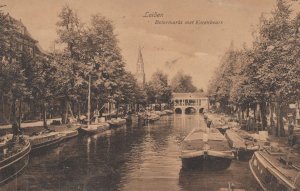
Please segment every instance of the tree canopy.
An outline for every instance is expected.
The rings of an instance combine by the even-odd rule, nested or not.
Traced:
[[[82,22],[75,11],[68,6],[63,6],[58,16],[58,20],[56,25],[57,29],[58,38],[56,42],[61,48],[47,54],[40,52],[37,47],[33,56],[29,54],[24,50],[10,45],[11,41],[16,39],[18,31],[14,30],[13,26],[7,16],[0,11],[0,43],[1,47],[0,52],[1,59],[0,72],[0,96],[5,98],[4,104],[12,100],[15,103],[17,99],[22,100],[27,102],[36,108],[38,107],[46,113],[47,105],[59,102],[63,122],[67,122],[69,112],[70,108],[77,110],[78,116],[81,112],[87,112],[88,79],[91,75],[91,87],[92,109],[101,108],[104,104],[108,102],[116,104],[116,106],[137,103],[142,104],[146,104],[146,97],[145,93],[137,84],[135,77],[129,72],[125,71],[125,63],[122,56],[114,30],[113,23],[107,18],[99,14],[91,15],[89,23]]]
[[[299,13],[297,13],[295,18],[291,18],[292,11],[288,2],[284,0],[277,0],[277,3],[269,18],[261,16],[260,21],[255,39],[251,48],[234,49],[232,45],[228,49],[221,60],[219,67],[210,83],[209,90],[209,95],[212,101],[220,103],[222,111],[231,106],[236,104],[242,111],[248,108],[252,108],[255,112],[257,104],[260,106],[262,122],[264,127],[267,125],[266,110],[267,103],[270,107],[276,103],[276,114],[277,118],[276,129],[276,134],[280,135],[284,133],[283,126],[283,110],[288,104],[297,102],[300,98],[299,89],[300,85],[299,44]]]
[[[171,82],[172,91],[176,93],[180,93],[195,92],[197,91],[197,88],[193,85],[192,78],[190,75],[184,74],[184,72],[182,71],[178,71],[172,79]]]
[[[152,76],[150,81],[148,83],[145,88],[147,93],[149,103],[160,103],[158,104],[164,103],[168,103],[171,99],[172,93],[171,88],[168,84],[168,75],[159,70],[157,70]]]

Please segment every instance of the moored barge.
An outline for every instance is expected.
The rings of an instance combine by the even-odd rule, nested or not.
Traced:
[[[295,156],[292,154],[282,152],[280,149],[271,147],[267,149],[262,151],[256,151],[249,162],[249,165],[252,173],[255,178],[260,185],[263,190],[268,191],[266,190],[279,191],[295,191],[300,189],[300,167],[299,156]]]
[[[66,131],[61,131],[59,132],[61,137],[62,137],[63,140],[68,140],[77,136],[79,135],[77,134],[79,134],[77,130],[64,130]]]
[[[233,152],[235,156],[238,160],[250,160],[250,159],[255,151],[257,151],[260,147],[258,143],[251,135],[246,132],[242,130],[238,130],[228,129],[225,133],[225,137],[226,137],[229,143],[229,144],[233,150]]]
[[[29,158],[29,153],[31,149],[30,143],[27,139],[26,137],[21,136],[16,139],[15,141],[12,135],[6,135],[5,137],[1,137],[2,141],[0,141],[0,184],[2,184],[14,177],[19,173],[27,166]]]
[[[230,166],[231,162],[234,157],[226,139],[217,129],[211,129],[207,132],[203,129],[197,128],[192,131],[184,140],[182,144],[182,151],[181,156],[183,169],[189,169],[212,170],[222,170],[226,169]]]
[[[51,147],[54,146],[58,145],[63,139],[63,138],[59,132],[55,132],[43,131],[35,135],[29,136],[29,140],[31,144],[31,152],[35,152],[42,151]]]

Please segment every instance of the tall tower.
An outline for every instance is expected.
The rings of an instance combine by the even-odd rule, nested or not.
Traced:
[[[143,60],[141,49],[141,47],[139,47],[138,58],[137,63],[137,67],[136,74],[135,74],[138,84],[142,87],[144,87],[145,81],[144,63]]]

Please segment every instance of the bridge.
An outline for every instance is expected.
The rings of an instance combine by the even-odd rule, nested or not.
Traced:
[[[207,97],[201,93],[173,93],[173,97],[172,99],[174,106],[174,113],[179,114],[184,114],[199,113],[203,113],[203,112],[208,110],[209,108],[209,104],[208,97]]]

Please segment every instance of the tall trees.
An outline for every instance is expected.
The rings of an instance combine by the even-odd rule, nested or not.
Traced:
[[[17,100],[21,101],[25,96],[29,94],[28,89],[26,86],[25,82],[26,78],[25,79],[24,71],[20,63],[14,62],[10,62],[12,63],[1,63],[0,76],[0,84],[2,101],[5,101],[2,99],[4,99],[8,102],[12,103],[10,111],[11,115],[10,120],[11,118],[11,122],[16,120],[16,104]],[[2,110],[3,116],[4,114]]]
[[[125,66],[114,30],[114,26],[110,20],[100,14],[92,15],[89,23],[82,23],[74,10],[67,6],[64,6],[58,16],[57,29],[59,49],[49,54],[45,54],[40,51],[36,45],[36,41],[30,38],[28,44],[32,45],[33,54],[28,54],[23,45],[20,41],[14,43],[13,38],[22,36],[19,31],[15,30],[9,17],[0,12],[0,103],[12,103],[12,113],[16,119],[16,103],[19,101],[27,101],[30,105],[43,111],[44,126],[46,127],[46,113],[48,105],[56,102],[60,102],[62,118],[63,123],[67,122],[69,111],[76,110],[79,117],[80,111],[87,112],[88,78],[91,77],[91,91],[92,105],[91,109],[100,109],[105,103],[109,102],[113,103],[117,106],[122,105],[145,104],[147,95],[144,90],[138,87],[136,80],[133,75],[125,70]],[[159,88],[159,94],[155,94],[155,100],[159,103],[169,101],[171,94],[170,88],[167,84],[167,75],[159,73],[151,83],[151,87]],[[36,111],[35,116],[41,113]],[[1,114],[5,110],[1,108]]]
[[[56,55],[55,62],[58,71],[57,76],[58,83],[57,84],[59,96],[61,98],[62,106],[63,113],[62,118],[63,123],[67,123],[69,104],[70,101],[74,101],[76,98],[76,87],[81,85],[82,80],[79,76],[81,71],[81,54],[82,56],[81,48],[82,42],[83,26],[80,21],[76,13],[68,6],[64,6],[59,14],[59,20],[57,23],[57,32],[59,37],[58,42],[65,46],[64,51]]]
[[[55,69],[53,65],[51,63],[51,59],[47,57],[43,56],[36,55],[35,57],[29,60],[25,67],[25,75],[27,76],[26,81],[26,85],[30,91],[30,96],[28,97],[29,101],[34,103],[33,107],[41,108],[43,117],[44,127],[47,128],[46,117],[47,106],[51,103],[51,100],[54,100],[54,96],[53,98],[54,93],[53,89],[55,80]],[[36,114],[35,111],[34,114]]]
[[[146,90],[148,98],[148,102],[151,103],[157,103],[159,104],[164,103],[168,103],[171,99],[172,93],[171,88],[168,84],[168,76],[161,71],[159,70],[154,73],[153,74],[150,81],[146,86]]]
[[[289,103],[293,89],[290,88],[293,83],[289,82],[291,74],[294,72],[294,67],[295,63],[291,54],[292,48],[291,42],[293,39],[293,33],[291,29],[290,15],[291,11],[289,4],[283,0],[278,0],[275,8],[272,13],[272,17],[267,19],[262,19],[259,31],[259,35],[254,44],[254,49],[256,53],[255,61],[261,64],[257,68],[257,75],[256,77],[263,86],[266,93],[271,96],[276,103],[277,119],[277,129],[276,134],[279,135],[284,134],[283,121],[283,115],[282,110],[285,105]]]
[[[17,114],[16,111],[16,104],[18,100],[20,102],[30,93],[28,88],[26,85],[26,76],[24,72],[24,67],[29,60],[26,52],[24,52],[24,49],[17,45],[16,40],[18,37],[18,33],[14,24],[12,20],[9,16],[4,14],[0,10],[0,94],[2,105],[1,112],[4,117],[4,102],[11,103],[10,116],[10,121],[16,121]],[[8,119],[3,119],[6,121]]]
[[[125,96],[129,95],[136,94],[135,81],[130,73],[126,72],[124,68],[125,64],[121,55],[114,29],[112,22],[105,17],[98,14],[91,16],[90,23],[86,24],[81,23],[75,12],[67,6],[64,6],[59,15],[59,22],[57,23],[59,39],[58,42],[66,46],[62,52],[54,56],[56,57],[57,79],[60,95],[65,103],[65,118],[67,118],[67,105],[69,101],[73,101],[79,102],[79,105],[86,105],[86,91],[83,89],[87,87],[88,76],[91,76],[92,104],[92,109],[100,107],[105,103],[110,102],[117,105],[126,103],[130,100]],[[132,92],[128,91],[130,87]]]
[[[121,55],[116,36],[114,33],[114,28],[111,21],[104,17],[99,14],[95,15],[92,15],[91,20],[90,26],[87,31],[87,38],[90,44],[86,47],[90,60],[93,65],[93,71],[97,77],[97,84],[101,86],[105,89],[98,89],[101,90],[97,94],[108,98],[110,102],[114,102],[118,105],[120,103],[124,101],[124,93],[122,92],[124,89],[123,87],[130,84],[126,84],[121,79],[129,77],[129,74],[125,72],[124,68],[125,64]]]
[[[173,92],[178,93],[182,93],[193,92],[197,91],[197,88],[193,85],[192,81],[192,77],[188,75],[183,73],[183,71],[178,71],[172,79],[171,81],[171,85]]]
[[[284,0],[277,0],[277,3],[270,17],[268,18],[261,17],[258,33],[251,49],[234,50],[232,53],[225,52],[225,58],[229,58],[221,61],[220,68],[216,74],[210,88],[210,96],[222,103],[222,99],[228,100],[230,103],[234,103],[241,107],[242,111],[246,108],[252,108],[255,115],[256,106],[259,105],[262,124],[263,128],[267,128],[267,105],[271,107],[270,124],[274,126],[275,133],[279,136],[284,135],[283,120],[283,109],[289,104],[299,100],[299,89],[300,85],[299,70],[299,14],[293,19],[290,18],[291,14],[291,9],[289,4]],[[272,115],[274,108],[276,108],[276,115]],[[276,123],[272,120],[276,117]],[[230,92],[228,95],[228,89]]]
[[[225,53],[221,60],[219,67],[215,74],[214,79],[211,80],[209,87],[209,91],[208,91],[211,98],[214,102],[219,102],[220,104],[221,110],[224,112],[229,112],[229,106],[228,108],[229,102],[230,92],[232,84],[233,78],[234,77],[236,72],[235,71],[236,67],[235,64],[237,60],[237,53],[233,48],[233,44],[231,44],[229,48]]]

